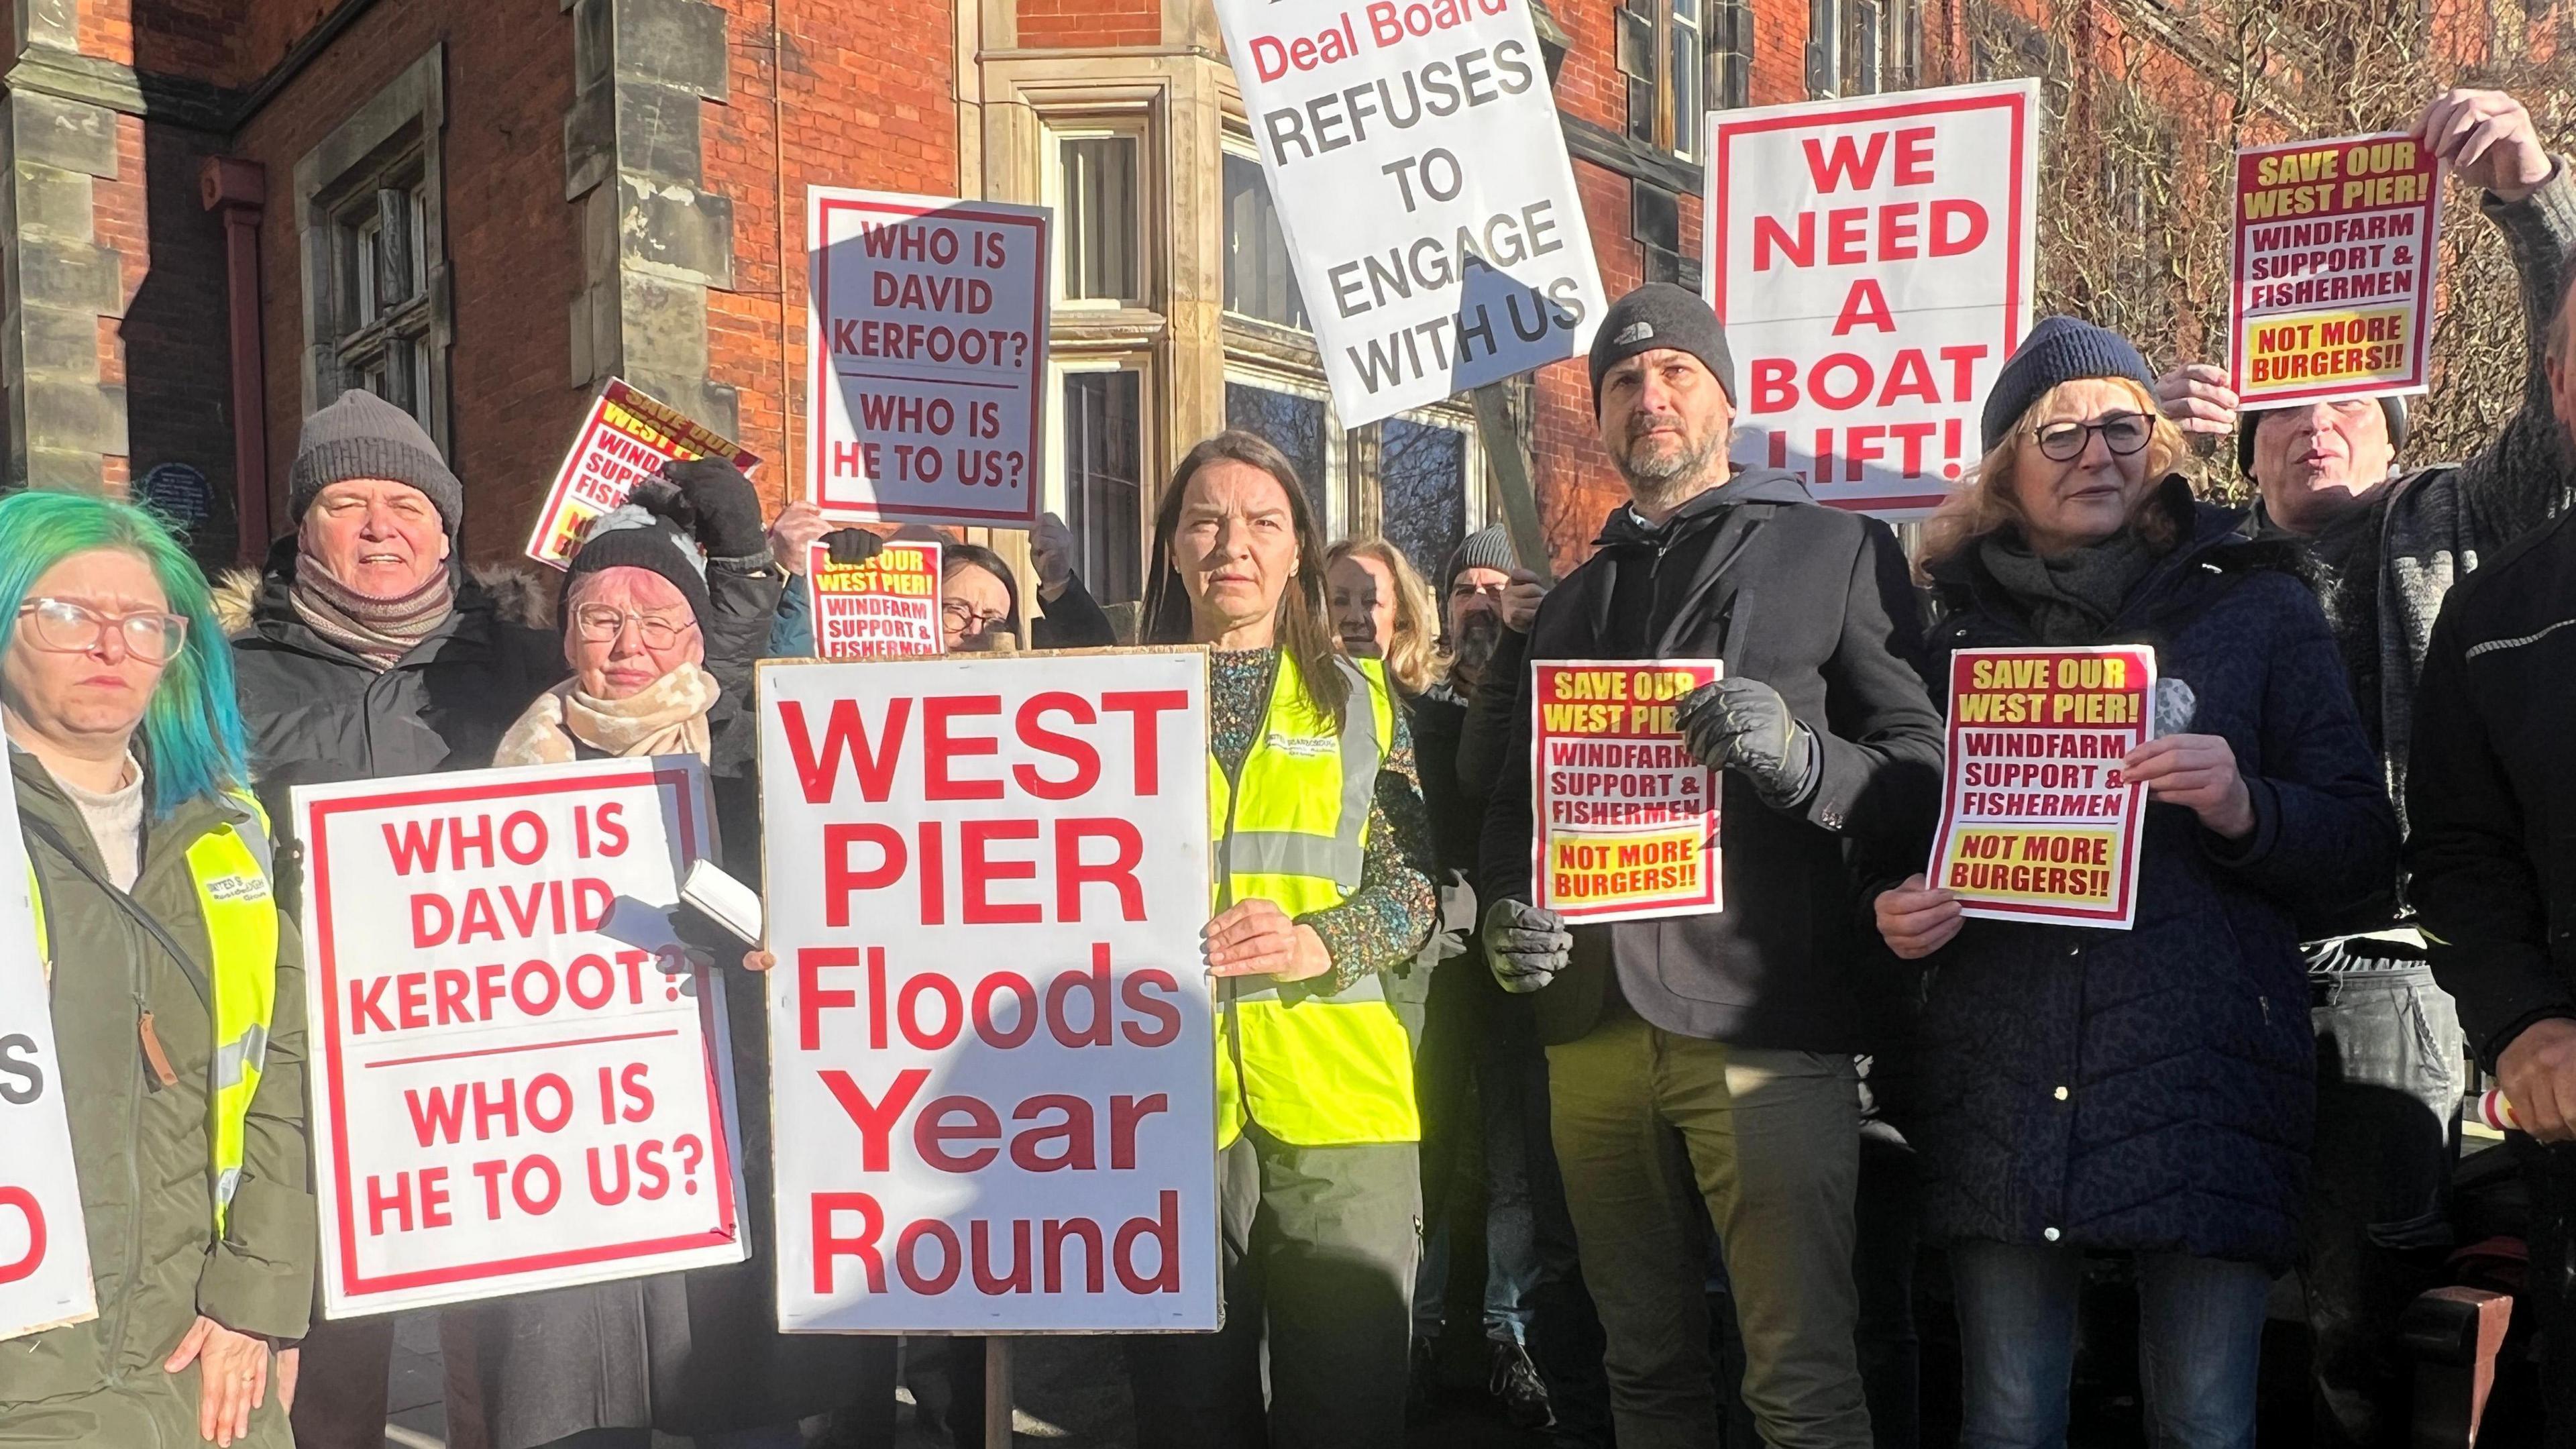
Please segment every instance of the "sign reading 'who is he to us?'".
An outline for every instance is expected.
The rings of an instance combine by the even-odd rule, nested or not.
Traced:
[[[2146,645],[2066,649],[1968,649],[1953,654],[1943,807],[1927,876],[1932,883],[1958,895],[1968,916],[2128,929],[2133,923],[2146,791],[2123,778],[2123,760],[2151,737],[2156,655]]]
[[[1721,909],[1717,777],[1687,752],[1678,725],[1679,702],[1691,691],[1720,677],[1715,660],[1537,662],[1533,666],[1534,799],[1538,825],[1533,850],[1535,903],[1574,922],[1590,923],[1715,913]]]

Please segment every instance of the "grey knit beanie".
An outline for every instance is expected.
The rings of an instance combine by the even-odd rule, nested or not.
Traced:
[[[1981,449],[1993,452],[2029,408],[2053,388],[2068,381],[2093,378],[2127,378],[2153,392],[2154,381],[2141,354],[2125,337],[2076,318],[2060,315],[2043,318],[2029,332],[1997,374],[1981,413]]]
[[[465,490],[420,425],[406,412],[364,390],[352,389],[305,419],[290,476],[290,517],[298,524],[320,490],[333,483],[360,478],[383,479],[411,486],[429,498],[451,537],[460,529]]]
[[[1449,555],[1440,582],[1443,591],[1454,584],[1459,574],[1470,568],[1484,568],[1507,572],[1520,567],[1505,527],[1497,525],[1469,535]]]
[[[1601,384],[1608,369],[1624,359],[1657,349],[1679,350],[1697,357],[1720,384],[1731,405],[1738,398],[1736,370],[1724,329],[1707,302],[1696,293],[1672,283],[1647,283],[1612,301],[1594,337],[1589,355],[1589,370],[1597,417]]]

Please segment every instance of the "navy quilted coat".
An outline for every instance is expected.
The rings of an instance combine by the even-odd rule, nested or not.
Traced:
[[[2135,929],[2126,932],[1975,920],[1931,958],[1925,1017],[1927,1226],[1933,1238],[2187,1253],[2285,1268],[2294,1255],[2313,1119],[2312,1041],[2298,927],[2364,908],[2394,877],[2397,825],[2326,623],[2285,548],[2230,538],[2226,512],[2192,504],[2176,480],[2161,502],[2190,535],[2134,589],[2104,642],[2151,642],[2161,675],[2186,680],[2198,698],[2189,732],[2226,737],[2248,782],[2258,826],[2236,844],[2204,831],[2185,807],[2149,803]],[[1937,698],[1945,701],[1950,650],[2032,644],[2023,613],[1968,549],[1933,572],[1943,618],[1931,635]]]

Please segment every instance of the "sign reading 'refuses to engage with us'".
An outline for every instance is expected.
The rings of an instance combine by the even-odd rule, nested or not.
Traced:
[[[2156,657],[2151,647],[2117,646],[2067,649],[1967,649],[1953,654],[1943,808],[1927,878],[1958,895],[1971,916],[2128,929],[2133,922],[2146,790],[2123,779],[2122,762],[2151,736]]]
[[[2242,406],[2252,408],[2312,399],[2388,395],[2426,390],[2438,239],[2440,162],[2411,137],[2392,133],[2255,148],[2237,153],[2230,346],[2231,375]]]
[[[1536,903],[1571,921],[1589,923],[1715,913],[1722,908],[1717,780],[1714,773],[1689,755],[1677,723],[1680,701],[1694,689],[1717,680],[1722,670],[1714,659],[1645,662],[1629,661],[1533,663],[1533,752],[1537,830],[1533,848]]]

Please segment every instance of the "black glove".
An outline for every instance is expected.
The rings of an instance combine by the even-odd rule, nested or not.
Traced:
[[[1496,901],[1485,913],[1481,934],[1491,973],[1506,993],[1525,994],[1543,990],[1569,963],[1572,939],[1560,914],[1506,897]]]
[[[1782,810],[1796,806],[1812,788],[1817,756],[1813,735],[1790,711],[1782,697],[1765,683],[1745,677],[1729,677],[1691,691],[1679,706],[1677,721],[1689,753],[1709,769],[1735,771],[1766,804]]]
[[[741,471],[718,459],[703,459],[666,461],[661,468],[661,477],[677,488],[696,513],[696,539],[710,558],[733,559],[769,555],[769,546],[758,493]]]
[[[860,528],[841,528],[825,534],[822,541],[827,545],[830,563],[840,567],[849,567],[866,564],[878,556],[884,545],[884,540],[876,534]]]

